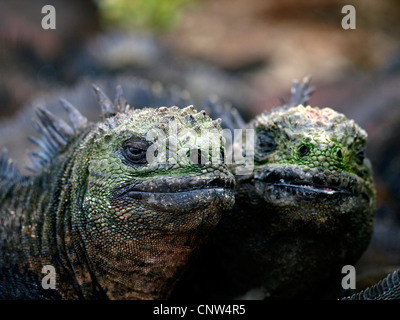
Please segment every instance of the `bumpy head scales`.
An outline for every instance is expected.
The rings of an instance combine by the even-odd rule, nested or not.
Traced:
[[[146,148],[146,163],[156,168],[170,168],[184,166],[192,164],[205,164],[209,162],[216,166],[221,165],[221,151],[223,154],[220,120],[213,120],[203,111],[197,112],[192,105],[182,109],[175,107],[162,107],[155,109],[147,108],[125,113],[121,113],[98,124],[94,137],[94,143],[100,149],[105,146],[112,148],[129,140],[134,140],[149,144]]]
[[[270,114],[263,114],[256,118],[250,125],[257,135],[255,161],[259,163],[303,165],[312,168],[322,168],[330,170],[337,170],[355,174],[366,179],[370,173],[365,171],[365,167],[370,165],[366,160],[364,152],[367,138],[367,133],[352,120],[348,120],[344,115],[329,108],[322,109],[299,105],[288,109],[278,109]]]
[[[33,126],[39,134],[41,138],[29,137],[30,141],[41,148],[29,154],[33,164],[34,165],[27,168],[31,171],[38,172],[44,165],[48,164],[53,157],[60,149],[64,148],[71,137],[81,132],[87,128],[89,124],[87,118],[82,115],[79,110],[66,100],[61,97],[60,102],[62,106],[68,113],[71,124],[70,125],[44,108],[38,107],[35,112],[37,117],[33,119]],[[182,120],[175,121],[179,136],[182,137],[181,131],[182,127],[182,123],[190,123],[190,131],[183,138],[188,140],[192,131],[199,133],[202,128],[202,124],[209,123],[210,125],[209,129],[213,129],[220,128],[220,119],[212,121],[210,117],[203,111],[198,114],[192,106],[180,111],[179,107],[173,107],[170,111],[167,107],[159,108],[157,112],[152,115],[155,118],[147,117],[147,121],[151,123],[157,118],[161,118],[157,125],[151,129],[158,129],[165,134],[168,134],[170,123],[174,121],[174,117]],[[101,108],[102,116],[105,122],[100,124],[100,129],[114,129],[119,123],[124,121],[122,115],[126,114],[133,110],[127,102],[124,96],[121,85],[116,87],[116,95],[113,102],[97,85],[93,84],[93,88],[99,104]],[[153,113],[149,108],[148,114]],[[207,129],[203,128],[204,133]]]

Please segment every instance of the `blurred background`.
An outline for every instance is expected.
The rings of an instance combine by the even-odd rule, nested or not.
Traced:
[[[280,97],[289,98],[291,81],[309,75],[316,90],[309,102],[312,106],[331,107],[353,119],[369,133],[368,154],[373,164],[378,192],[377,197],[377,215],[373,239],[369,248],[356,267],[364,284],[375,281],[377,272],[382,276],[400,265],[400,125],[400,2],[395,0],[342,0],[279,0],[87,0],[83,1],[61,0],[0,0],[0,145],[8,148],[12,158],[16,159],[22,172],[29,162],[26,152],[32,148],[25,137],[35,134],[31,126],[32,106],[45,105],[57,114],[61,109],[57,101],[60,96],[67,98],[91,119],[98,119],[98,109],[89,85],[95,81],[111,95],[117,82],[140,84],[144,91],[135,91],[135,97],[142,95],[143,104],[150,103],[144,95],[147,87],[156,92],[165,87],[178,97],[172,101],[191,102],[201,105],[207,97],[215,95],[224,103],[230,103],[238,108],[246,119],[279,105]],[[40,24],[45,15],[41,12],[43,5],[53,5],[56,10],[56,29],[44,30]],[[356,29],[343,30],[341,23],[344,16],[341,12],[344,5],[353,5],[356,10]]]

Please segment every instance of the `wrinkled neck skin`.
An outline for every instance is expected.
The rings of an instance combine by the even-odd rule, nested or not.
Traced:
[[[222,289],[232,297],[239,297],[256,288],[262,291],[265,296],[292,298],[322,297],[324,290],[335,292],[329,285],[340,287],[341,267],[347,264],[354,264],[365,250],[371,237],[374,206],[374,194],[363,186],[363,182],[357,176],[333,173],[320,170],[316,172],[302,168],[274,168],[257,172],[249,176],[238,176],[235,197],[235,205],[232,214],[224,216],[221,221],[217,236],[221,244],[218,249],[223,257],[220,263],[222,273],[229,279],[237,279],[230,282],[228,286]],[[317,185],[332,185],[332,190],[325,187],[318,188],[306,186],[306,182],[293,183],[301,176],[308,176],[313,176],[313,182]]]

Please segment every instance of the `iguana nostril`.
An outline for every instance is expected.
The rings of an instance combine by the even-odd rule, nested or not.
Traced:
[[[340,148],[337,152],[337,157],[341,159],[343,158],[343,154]]]
[[[309,151],[309,147],[303,144],[303,145],[300,146],[299,151],[300,156],[304,156],[308,154]]]

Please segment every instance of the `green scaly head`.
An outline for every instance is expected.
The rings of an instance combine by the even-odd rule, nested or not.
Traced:
[[[82,210],[77,210],[75,217],[80,234],[85,238],[86,249],[92,261],[97,261],[96,266],[98,272],[113,278],[116,284],[122,282],[127,290],[134,288],[133,296],[142,298],[155,297],[163,297],[171,288],[170,283],[175,282],[180,271],[183,270],[193,250],[200,245],[202,238],[216,226],[223,211],[232,208],[234,199],[233,191],[234,179],[220,157],[220,151],[223,150],[221,130],[218,121],[213,121],[204,111],[198,112],[191,106],[182,110],[176,107],[166,108],[134,110],[118,114],[93,128],[83,144],[85,149],[81,151],[84,155],[87,173],[85,191],[82,204]],[[122,290],[121,286],[111,289],[113,294]]]
[[[213,121],[204,111],[198,112],[191,106],[184,109],[178,107],[134,110],[119,114],[97,125],[86,139],[85,145],[89,146],[85,152],[87,167],[87,189],[82,206],[89,214],[89,219],[93,217],[98,220],[113,218],[113,223],[121,224],[118,228],[121,237],[127,240],[137,239],[141,235],[151,230],[162,230],[175,233],[194,230],[205,221],[215,225],[219,216],[214,208],[224,209],[225,201],[229,202],[232,195],[223,188],[232,188],[233,180],[220,155],[223,148],[219,121]],[[201,215],[194,209],[204,210]],[[206,208],[215,203],[211,210]],[[218,192],[218,200],[214,199]],[[127,232],[122,233],[125,228]]]
[[[294,187],[298,185],[299,191],[332,194],[343,192],[348,192],[362,194],[373,204],[375,191],[373,182],[371,164],[365,156],[367,133],[352,120],[348,120],[344,115],[329,108],[322,109],[299,105],[286,109],[278,109],[269,114],[262,114],[250,123],[249,127],[254,129],[256,137],[255,152],[255,178],[264,181],[268,181],[268,172],[293,169],[298,173],[292,177],[283,176],[277,181],[270,181],[279,184]]]
[[[193,253],[217,224],[223,211],[231,209],[234,202],[234,178],[223,161],[222,131],[219,120],[213,120],[203,111],[197,112],[192,105],[186,108],[170,107],[135,109],[129,107],[121,95],[120,88],[114,105],[99,88],[94,87],[103,110],[103,120],[97,123],[89,123],[74,107],[62,99],[62,104],[69,112],[73,129],[43,109],[38,110],[41,121],[42,140],[35,139],[36,144],[42,147],[42,153],[48,153],[55,143],[55,138],[63,138],[58,150],[42,168],[37,159],[33,157],[38,177],[51,175],[57,172],[56,184],[62,186],[54,192],[54,201],[58,217],[66,217],[64,221],[60,218],[61,237],[65,238],[63,231],[66,225],[72,227],[66,240],[58,240],[56,245],[65,241],[68,253],[80,252],[71,261],[82,261],[83,256],[88,263],[76,263],[72,268],[85,297],[97,296],[92,292],[96,283],[101,288],[96,291],[102,292],[109,298],[141,299],[166,298],[186,266]],[[68,288],[73,281],[59,281],[59,288]],[[65,248],[60,248],[53,253],[58,256]]]
[[[341,270],[344,265],[354,264],[365,250],[371,238],[375,192],[370,162],[365,156],[367,133],[352,120],[329,108],[313,108],[305,105],[314,88],[308,86],[309,78],[301,84],[294,82],[290,102],[256,117],[245,126],[240,125],[244,122],[233,112],[225,116],[232,129],[239,127],[247,130],[235,135],[233,146],[233,156],[235,160],[230,167],[236,178],[235,203],[231,213],[223,216],[197,267],[198,272],[191,274],[190,281],[177,293],[194,291],[193,295],[217,298],[258,296],[277,298],[337,298],[340,291]],[[210,285],[204,286],[205,280]],[[203,270],[213,270],[207,273]]]
[[[243,278],[235,271],[240,269],[245,274],[253,274],[252,278],[245,277],[229,290],[239,295],[253,288],[260,287],[269,295],[276,297],[302,297],[318,295],[320,283],[340,284],[341,268],[347,264],[354,264],[366,249],[372,236],[375,201],[375,193],[371,165],[364,153],[368,134],[353,121],[329,108],[315,108],[308,106],[296,105],[278,108],[269,113],[259,115],[247,125],[246,129],[254,130],[254,152],[248,152],[245,156],[254,156],[254,168],[249,174],[241,175],[236,174],[236,185],[234,213],[223,218],[219,232],[223,248],[236,247],[235,252],[227,249],[233,255],[242,257],[234,267],[223,267],[223,273],[230,277]],[[245,143],[236,140],[234,147],[245,150]],[[236,173],[244,170],[236,170],[244,165],[234,163],[231,170]]]

